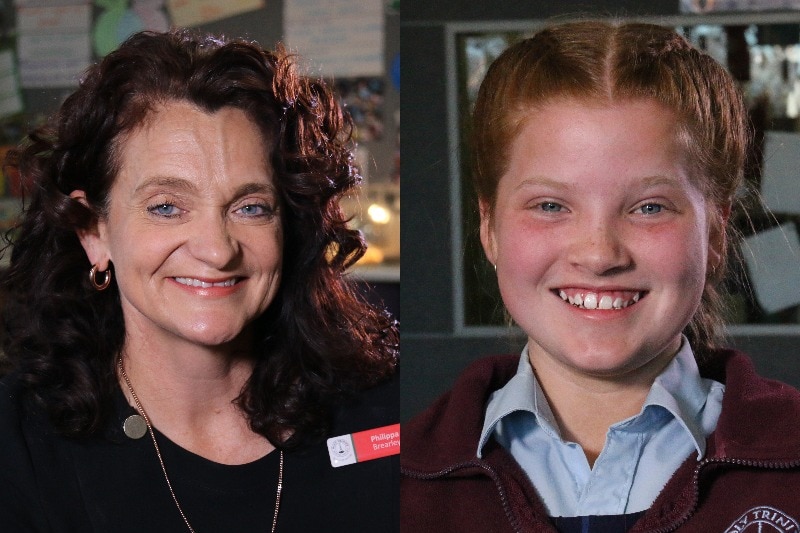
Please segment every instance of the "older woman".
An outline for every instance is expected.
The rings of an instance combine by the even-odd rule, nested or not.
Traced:
[[[24,218],[14,237],[11,266],[2,283],[7,294],[5,351],[13,370],[0,384],[0,521],[4,531],[364,531],[396,522],[396,456],[336,468],[336,450],[329,452],[324,439],[397,423],[397,398],[393,375],[397,356],[397,331],[391,319],[364,303],[342,273],[365,252],[359,234],[347,228],[337,200],[360,179],[353,165],[350,122],[325,84],[300,78],[285,52],[267,52],[251,43],[173,33],[135,35],[91,70],[49,125],[31,134],[17,155],[20,174],[35,185]]]

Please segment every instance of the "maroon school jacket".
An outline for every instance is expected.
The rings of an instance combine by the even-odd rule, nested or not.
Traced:
[[[727,350],[716,353],[712,363],[701,367],[701,375],[726,384],[723,406],[716,430],[708,438],[706,458],[698,462],[693,453],[674,474],[650,509],[635,523],[630,532],[775,533],[800,533],[800,392],[783,383],[758,377],[749,358],[738,352]],[[480,460],[475,454],[483,421],[485,405],[491,392],[503,386],[515,374],[519,356],[497,356],[476,361],[460,376],[453,389],[403,427],[401,465],[401,531],[417,533],[477,532],[555,532],[531,482],[507,451],[491,440]]]

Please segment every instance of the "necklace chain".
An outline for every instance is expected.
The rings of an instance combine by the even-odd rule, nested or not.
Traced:
[[[176,507],[188,529],[192,533],[196,533],[191,525],[178,500],[167,472],[164,461],[149,418],[136,394],[124,368],[121,356],[117,363],[118,369],[123,378],[134,401],[137,411],[144,420],[154,446],[158,460],[169,490]],[[283,450],[279,450],[279,469],[275,508],[273,518],[271,529],[271,533],[275,533],[280,506],[283,483],[284,461],[284,455]]]

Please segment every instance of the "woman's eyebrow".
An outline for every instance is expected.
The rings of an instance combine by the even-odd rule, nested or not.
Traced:
[[[155,176],[145,180],[135,188],[134,193],[138,194],[143,191],[152,188],[167,188],[175,190],[176,189],[185,192],[196,192],[197,188],[195,184],[188,180],[181,178],[170,176]]]
[[[147,179],[136,187],[133,193],[138,194],[149,189],[156,188],[165,188],[190,193],[194,193],[198,192],[198,187],[192,181],[177,177],[169,176],[157,176]],[[276,194],[275,188],[271,183],[250,182],[241,185],[235,189],[233,197],[239,197],[250,194]]]
[[[239,197],[251,194],[267,194],[276,195],[276,188],[271,184],[267,183],[251,182],[242,185],[237,188],[234,193],[234,197]]]

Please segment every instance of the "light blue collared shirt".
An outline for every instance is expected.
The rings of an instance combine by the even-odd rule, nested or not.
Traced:
[[[639,414],[610,426],[605,444],[592,469],[580,445],[562,440],[556,420],[530,365],[527,348],[523,350],[517,372],[504,387],[494,392],[489,399],[478,449],[478,457],[491,435],[510,452],[530,478],[551,516],[610,515],[632,513],[648,509],[673,473],[694,450],[700,460],[705,454],[705,439],[715,428],[721,409],[724,385],[701,377],[688,341],[684,338],[679,352],[654,382]]]

